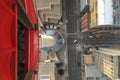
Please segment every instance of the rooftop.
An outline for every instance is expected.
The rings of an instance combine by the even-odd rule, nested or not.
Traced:
[[[120,47],[112,47],[108,48],[98,48],[100,49],[96,51],[98,52],[109,55],[114,56],[120,56]]]

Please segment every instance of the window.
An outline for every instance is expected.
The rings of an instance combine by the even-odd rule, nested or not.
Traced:
[[[88,80],[94,80],[94,77],[90,77],[88,78],[86,79]]]
[[[116,16],[114,16],[113,19],[114,25],[116,22]]]
[[[118,67],[119,71],[118,69],[119,73],[118,71],[118,76],[120,79],[120,55],[118,58]]]
[[[40,75],[40,80],[50,80],[50,75]]]
[[[99,77],[97,77],[96,80],[99,80]]]

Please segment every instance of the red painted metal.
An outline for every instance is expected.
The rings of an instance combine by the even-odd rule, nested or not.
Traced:
[[[39,51],[39,38],[38,31],[36,31],[32,29],[26,29],[25,32],[25,71],[33,71],[37,68],[35,67],[38,67]],[[26,12],[28,15],[30,19],[33,24],[37,24],[38,26],[37,13],[36,5],[37,4],[33,4],[34,1],[34,3],[37,1],[35,0],[21,0],[22,3],[25,8]],[[34,80],[35,75],[34,77],[33,75],[32,80]]]
[[[33,24],[37,24],[37,17],[35,11],[36,11],[33,4],[33,0],[26,0],[26,4],[27,2],[26,6],[26,10],[30,18],[33,23]]]
[[[38,31],[36,31],[32,29],[26,29],[25,32],[25,69],[26,71],[30,71],[34,70],[37,65],[36,65],[38,61],[39,55],[38,57],[39,51],[39,39],[38,41],[39,38]],[[33,0],[24,0],[26,1],[22,3],[25,3],[25,8],[27,13],[31,20],[33,24],[38,24],[38,22],[35,10],[36,9],[34,5],[33,4]]]
[[[36,5],[34,6],[33,2],[36,2],[36,0],[32,1],[34,0],[21,0],[22,3],[25,8],[26,12],[30,18],[33,24],[37,24],[37,17],[36,13],[37,9],[36,10]]]
[[[30,29],[26,29],[25,32],[25,69],[26,71],[30,71],[35,70],[35,69],[37,66],[39,55],[39,50],[38,37],[38,32],[34,31],[36,30]]]
[[[17,7],[14,0],[0,0],[0,38],[1,36],[0,43],[0,80],[17,80]]]
[[[34,80],[35,79],[35,75],[33,73],[32,78],[31,80]]]
[[[1,36],[0,43],[0,80],[17,80],[17,64],[18,66],[17,59],[18,55],[17,48],[18,45],[17,40],[18,42],[17,37],[18,32],[17,29],[17,6],[14,0],[0,0],[0,38]],[[33,29],[26,29],[25,32],[25,70],[28,71],[33,71],[38,67],[39,51],[39,38],[38,31],[36,31]],[[38,24],[37,15],[35,11],[36,8],[34,8],[32,0],[21,0],[25,9],[33,24]],[[33,74],[32,80],[34,80],[34,76],[36,76]]]
[[[24,57],[25,55],[24,59],[25,57],[25,71],[29,71],[29,59],[30,51],[29,44],[30,46],[29,42],[30,44],[29,38],[29,34],[30,34],[28,29],[26,29],[25,32],[25,52]]]
[[[22,4],[24,7],[25,10],[25,1],[27,0],[20,0]]]

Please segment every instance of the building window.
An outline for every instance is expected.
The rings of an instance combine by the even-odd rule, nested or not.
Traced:
[[[88,80],[94,80],[94,77],[90,77],[88,78],[86,79]]]
[[[113,18],[113,22],[115,25],[116,21],[116,14]]]
[[[119,71],[118,69],[119,73],[118,71],[118,76],[120,79],[120,55],[118,58],[118,67]]]
[[[96,3],[96,8],[97,6],[97,1]]]
[[[50,75],[40,75],[40,80],[50,80]]]
[[[99,77],[97,77],[96,80],[99,80]]]

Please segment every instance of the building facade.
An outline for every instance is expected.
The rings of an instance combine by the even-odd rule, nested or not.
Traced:
[[[89,0],[80,0],[80,11],[83,11],[85,7],[85,6],[89,5]]]
[[[113,80],[120,79],[120,50],[119,50],[112,48],[99,48],[99,50],[95,50],[93,51],[94,55],[94,58],[95,64],[99,69],[102,73],[110,78],[110,80]]]
[[[112,0],[90,0],[90,28],[96,27],[98,25],[112,25],[113,23],[113,6],[112,8],[113,3]]]
[[[89,26],[88,21],[89,13],[87,11],[81,18],[81,22],[80,20],[81,24],[81,31],[83,32],[87,31]]]
[[[116,25],[120,26],[120,0],[112,0],[113,2],[113,23]]]
[[[97,13],[98,15],[97,10],[97,6],[98,0],[90,0],[90,5],[89,3],[90,9],[90,28],[91,28],[96,25],[97,25]]]
[[[81,31],[84,32],[88,30],[89,24],[89,0],[80,0],[80,12],[81,14],[80,15],[81,19],[80,17],[80,22],[81,26],[79,27],[81,27]]]
[[[101,70],[99,70],[99,69],[94,63],[94,56],[92,54],[88,55],[84,55],[84,54],[80,57],[83,57],[81,59],[81,63],[82,67],[81,65],[82,73],[82,80],[109,80],[109,78],[105,76],[103,76],[103,74]]]
[[[116,23],[119,23],[119,19],[118,19],[119,17],[116,18],[116,15],[118,16],[119,12],[119,9],[117,8],[116,12],[113,8],[113,4],[114,4],[112,0],[81,0],[80,5],[81,3],[80,8],[80,14],[81,12],[80,17],[81,17],[80,19],[81,27],[81,31],[84,32],[88,31],[90,28],[94,28],[98,26],[99,25],[113,25],[113,23],[114,21],[114,25]],[[117,4],[116,4],[117,6],[119,5]],[[115,17],[113,17],[114,15]]]

